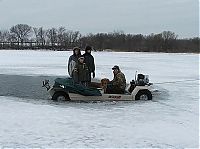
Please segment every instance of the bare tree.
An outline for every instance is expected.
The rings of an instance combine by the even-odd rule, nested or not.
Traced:
[[[46,42],[45,40],[46,32],[42,27],[38,28],[33,28],[35,37],[37,44],[39,44],[40,45],[41,43],[43,48]]]
[[[74,43],[78,42],[81,36],[80,32],[79,31],[75,31],[73,32],[71,38],[72,36],[72,43]]]
[[[0,32],[0,41],[3,42],[8,42],[9,36],[9,34],[10,36],[9,31],[5,30],[1,31]]]
[[[80,42],[81,34],[80,35],[79,31],[75,31],[69,30],[63,34],[64,38],[65,46],[67,45],[68,48],[70,48],[78,44],[80,45],[79,40]]]
[[[55,28],[50,28],[52,29],[48,29],[46,33],[48,39],[51,44],[52,47],[56,45],[55,44],[57,41],[57,29]]]
[[[19,43],[20,41],[22,45],[24,41],[28,40],[28,38],[32,32],[32,27],[26,24],[18,24],[10,28],[10,33],[14,35],[14,37],[15,35]]]
[[[168,31],[163,31],[162,33],[162,37],[164,41],[163,46],[163,48],[165,51],[168,50],[175,48],[175,43],[178,36],[178,34],[177,36],[174,32]]]
[[[178,35],[177,36],[174,32],[168,31],[163,31],[162,34],[163,39],[166,40],[170,40],[177,39]]]
[[[65,40],[65,31],[66,31],[65,27],[59,27],[57,34],[58,42],[58,43],[60,46],[64,46]]]

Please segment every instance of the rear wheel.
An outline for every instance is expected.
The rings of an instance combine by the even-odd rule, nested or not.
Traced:
[[[140,90],[136,95],[135,100],[152,100],[152,95],[150,91],[148,90]]]
[[[64,92],[55,92],[53,96],[52,95],[52,100],[57,101],[69,101],[70,99],[68,94]]]

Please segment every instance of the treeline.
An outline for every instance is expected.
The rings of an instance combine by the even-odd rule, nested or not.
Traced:
[[[64,27],[45,29],[43,27],[35,28],[37,27],[32,27],[26,24],[18,24],[13,26],[8,30],[0,30],[0,49],[37,49],[60,50],[67,50],[71,49],[76,46],[83,48],[87,45],[91,45],[94,49],[99,51],[102,50],[125,51],[150,52],[190,52],[199,53],[199,44],[200,38],[198,37],[187,39],[179,39],[177,35],[173,32],[169,31],[163,31],[162,33],[156,34],[145,35],[139,34],[133,35],[135,34],[126,34],[121,31],[109,33],[102,33],[83,35],[78,31],[68,30]]]

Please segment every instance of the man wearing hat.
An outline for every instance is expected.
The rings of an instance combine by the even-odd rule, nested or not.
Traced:
[[[119,67],[119,66],[116,65],[112,68],[114,76],[113,80],[109,82],[108,87],[107,85],[106,93],[115,94],[123,94],[125,91],[126,85],[126,81],[125,76],[121,71]]]

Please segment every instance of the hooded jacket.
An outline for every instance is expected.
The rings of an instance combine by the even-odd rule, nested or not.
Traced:
[[[72,77],[72,73],[78,61],[78,59],[81,55],[81,52],[79,48],[78,47],[79,52],[76,56],[75,52],[76,48],[74,48],[73,51],[73,55],[70,56],[68,62],[68,72],[70,77]]]

